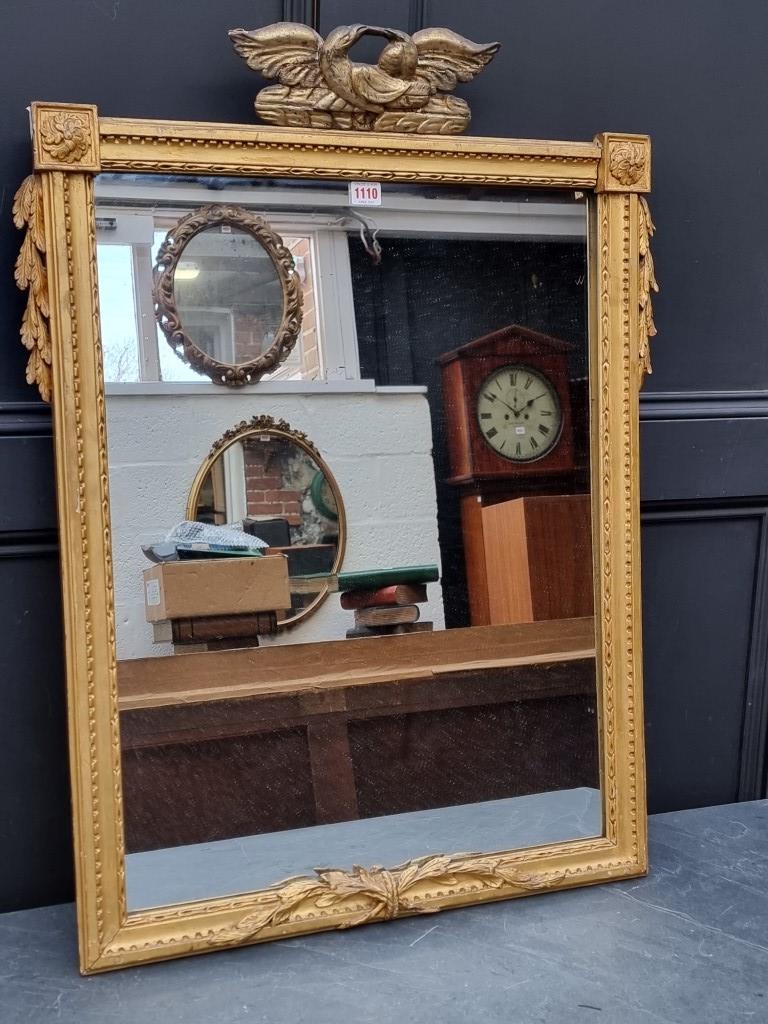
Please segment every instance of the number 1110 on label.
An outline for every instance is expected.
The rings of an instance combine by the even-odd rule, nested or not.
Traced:
[[[377,206],[381,205],[381,185],[377,182],[349,182],[349,204],[355,206]]]

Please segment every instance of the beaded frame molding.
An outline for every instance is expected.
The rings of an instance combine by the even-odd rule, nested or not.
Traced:
[[[13,216],[25,235],[15,279],[28,296],[21,337],[30,354],[26,376],[53,405],[64,604],[69,724],[81,968],[87,973],[243,944],[639,875],[647,870],[647,851],[641,659],[638,462],[638,395],[644,374],[650,370],[649,339],[654,333],[650,298],[656,287],[649,241],[653,230],[645,195],[650,189],[650,142],[646,136],[605,133],[586,143],[417,135],[100,118],[94,106],[35,103],[32,108],[34,171],[17,193]],[[591,194],[590,268],[593,514],[603,831],[598,837],[505,852],[420,857],[396,867],[357,867],[350,871],[326,869],[247,894],[135,912],[126,909],[114,611],[103,374],[99,331],[93,177],[100,171],[477,184],[581,190]]]

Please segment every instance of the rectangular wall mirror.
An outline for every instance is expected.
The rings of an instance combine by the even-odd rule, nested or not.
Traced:
[[[35,171],[17,197],[17,223],[27,229],[20,284],[29,286],[24,341],[32,340],[29,375],[53,401],[64,587],[81,964],[88,971],[635,875],[646,870],[637,490],[637,402],[652,326],[648,139],[607,134],[588,144],[342,133],[99,119],[94,107],[33,106]],[[49,141],[64,117],[77,124],[82,144],[66,153]]]

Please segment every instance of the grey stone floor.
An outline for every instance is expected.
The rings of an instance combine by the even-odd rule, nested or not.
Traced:
[[[69,905],[0,916],[0,1020],[2,1024],[62,1022],[66,1024],[241,1024],[539,1024],[727,1024],[768,1022],[768,801],[661,815],[651,819],[651,874],[645,879],[535,897],[248,948],[86,978],[77,974],[74,911]]]

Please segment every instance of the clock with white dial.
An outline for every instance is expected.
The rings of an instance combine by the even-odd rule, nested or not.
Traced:
[[[477,392],[476,403],[477,422],[484,440],[497,455],[516,463],[532,462],[550,453],[559,440],[563,423],[562,411],[557,391],[553,383],[540,372],[522,364],[508,364],[496,369],[484,379]]]

